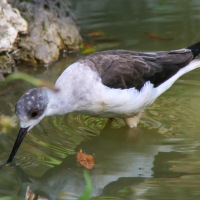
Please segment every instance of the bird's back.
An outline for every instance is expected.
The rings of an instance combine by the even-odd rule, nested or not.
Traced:
[[[165,52],[164,51],[158,52],[138,52],[122,50],[112,50],[95,53],[82,58],[82,59],[78,61],[85,65],[90,66],[92,70],[96,71],[99,75],[101,79],[103,84],[109,87],[114,88],[119,88],[123,89],[134,88],[140,90],[147,81],[150,81],[156,87],[164,82],[178,72],[180,68],[184,67],[186,65],[193,59],[193,55],[190,49],[182,49],[180,50],[171,51]]]

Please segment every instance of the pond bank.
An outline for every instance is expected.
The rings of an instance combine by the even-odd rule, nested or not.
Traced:
[[[49,64],[55,61],[59,58],[61,50],[69,51],[73,50],[74,51],[78,50],[79,44],[81,40],[81,37],[78,30],[74,16],[70,9],[70,2],[60,0],[56,1],[48,0],[41,0],[43,1],[35,0],[26,1],[20,0],[3,0],[0,4],[0,17],[1,15],[0,26],[2,31],[0,31],[0,57],[7,58],[7,62],[10,63],[10,56],[5,57],[5,53],[10,53],[15,60],[25,61],[34,65],[43,64]],[[8,69],[5,65],[0,67],[0,73],[5,74],[10,72],[10,68],[8,65]]]

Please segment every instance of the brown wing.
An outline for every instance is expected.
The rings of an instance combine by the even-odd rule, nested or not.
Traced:
[[[154,84],[154,88],[158,86],[164,82],[178,72],[178,70],[185,66],[193,59],[193,55],[190,49],[182,49],[180,50],[165,52],[156,52],[148,53],[136,52],[120,50],[114,50],[101,52],[92,54],[80,60],[82,63],[89,65],[92,69],[97,71],[102,79],[102,83],[107,86],[113,88],[120,88],[122,89],[135,87],[136,89],[140,90],[147,81],[149,81]]]

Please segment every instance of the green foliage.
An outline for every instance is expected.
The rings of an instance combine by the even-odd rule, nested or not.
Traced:
[[[87,170],[84,170],[84,177],[86,184],[85,190],[82,195],[77,199],[79,200],[89,200],[92,192],[92,186],[90,177]]]
[[[23,73],[15,73],[10,75],[6,78],[7,83],[8,82],[14,80],[23,80],[32,84],[38,87],[49,87],[47,88],[51,89],[55,91],[58,91],[58,89],[54,87],[54,85],[52,83],[42,80],[36,78],[27,74]]]
[[[23,199],[15,196],[6,196],[4,197],[0,197],[0,200],[21,200]]]

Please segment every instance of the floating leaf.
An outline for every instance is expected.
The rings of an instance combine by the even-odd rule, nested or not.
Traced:
[[[92,31],[88,33],[88,36],[93,37],[101,37],[105,35],[105,33],[101,31]]]
[[[93,156],[89,154],[86,154],[80,150],[77,155],[77,162],[78,162],[87,169],[93,169],[93,168],[95,164]]]
[[[58,88],[55,88],[54,84],[50,83],[50,82],[38,79],[27,74],[23,73],[14,73],[10,75],[6,78],[6,81],[9,81],[18,79],[26,81],[38,87],[48,87],[48,88],[57,92],[58,90]]]
[[[152,38],[158,40],[172,40],[172,38],[168,38],[163,36],[160,36],[156,34],[148,32],[146,32],[144,33],[148,36],[146,37]]]

